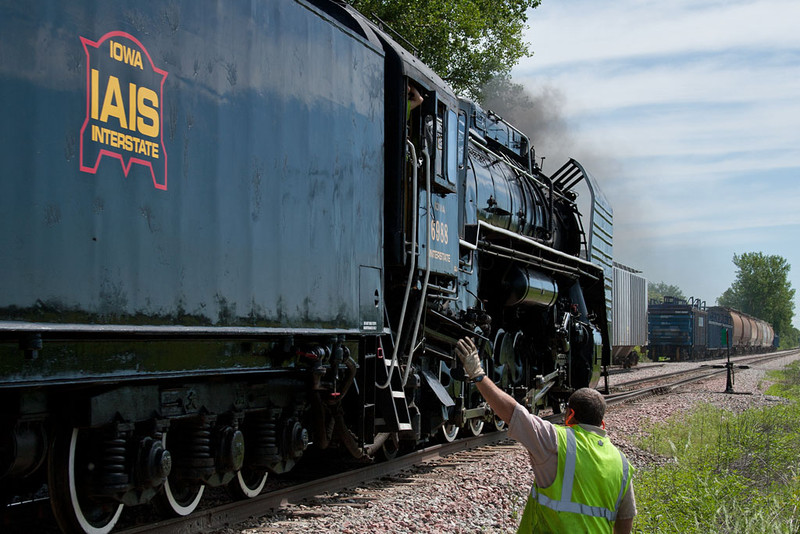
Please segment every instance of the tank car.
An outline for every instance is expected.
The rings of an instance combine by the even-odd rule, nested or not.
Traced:
[[[549,177],[534,165],[531,142],[505,120],[455,95],[443,80],[371,22],[343,3],[313,0],[255,2],[179,1],[22,3],[0,0],[0,108],[1,112],[0,277],[0,487],[6,501],[47,485],[54,515],[64,532],[105,533],[114,528],[124,507],[152,503],[165,515],[187,515],[196,509],[207,487],[226,486],[241,499],[258,495],[270,474],[289,472],[308,449],[366,459],[467,432],[502,427],[458,369],[452,347],[461,336],[474,336],[494,381],[533,410],[551,406],[557,411],[574,388],[593,385],[610,357],[608,318],[612,211],[590,174],[574,159]],[[582,219],[576,203],[576,185],[586,183],[592,199]],[[411,111],[406,98],[411,85],[423,93],[423,104]]]
[[[728,324],[728,334],[729,340],[728,344],[733,354],[763,353],[773,350],[775,334],[771,324],[729,307],[716,307],[711,309],[724,316]]]

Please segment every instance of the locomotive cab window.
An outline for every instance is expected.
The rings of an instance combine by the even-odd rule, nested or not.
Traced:
[[[404,110],[406,122],[406,132],[407,138],[415,144],[418,153],[420,152],[420,148],[419,142],[421,125],[422,105],[425,99],[423,89],[412,80],[407,77],[404,82],[406,93],[406,101]]]
[[[453,185],[456,183],[458,164],[458,156],[460,151],[459,136],[458,119],[456,113],[451,110],[447,110],[447,147],[446,151],[447,169],[446,177],[449,184]]]
[[[439,189],[443,189],[447,192],[456,192],[456,180],[458,169],[458,118],[455,112],[447,108],[444,103],[439,102],[437,107],[436,130],[434,134],[435,144],[435,152],[433,166],[434,183]]]
[[[464,169],[465,165],[466,143],[467,139],[466,124],[466,114],[462,109],[458,115],[458,127],[457,150],[457,161],[456,163],[459,170]]]

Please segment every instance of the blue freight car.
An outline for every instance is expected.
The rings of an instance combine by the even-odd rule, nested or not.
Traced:
[[[686,300],[667,296],[660,302],[650,300],[648,311],[648,352],[651,358],[656,360],[665,359],[671,361],[681,361],[702,358],[706,352],[708,315],[702,302],[696,299]]]
[[[652,358],[674,361],[707,357],[720,357],[726,355],[728,350],[732,354],[746,354],[766,352],[774,349],[774,331],[769,323],[734,309],[717,306],[706,308],[703,302],[696,299],[684,300],[666,296],[662,302],[651,302],[648,314],[649,342],[648,350]]]

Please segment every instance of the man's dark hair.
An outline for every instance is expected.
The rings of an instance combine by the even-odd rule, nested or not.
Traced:
[[[603,419],[606,408],[606,403],[601,393],[594,389],[590,388],[581,388],[574,392],[569,398],[568,403],[568,407],[574,411],[577,422],[597,426],[602,424]]]

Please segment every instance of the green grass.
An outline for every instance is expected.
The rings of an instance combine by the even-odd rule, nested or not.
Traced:
[[[734,414],[710,405],[701,406],[688,415],[684,414],[648,428],[648,436],[638,444],[641,448],[672,459],[668,464],[638,470],[635,479],[636,500],[639,514],[634,521],[634,531],[644,533],[784,533],[797,534],[800,530],[800,362],[795,362],[790,367],[769,377],[777,382],[766,393],[786,398],[787,402]]]

